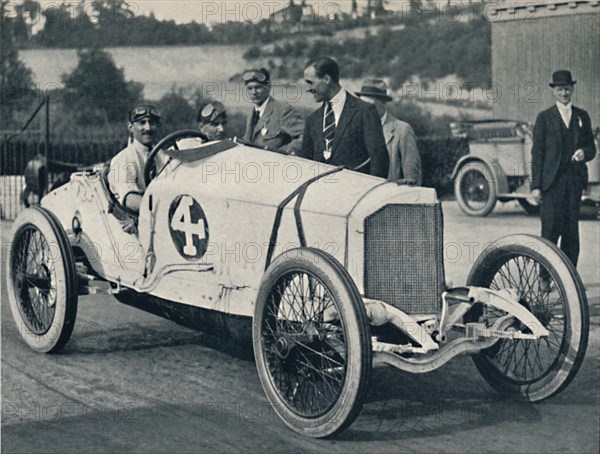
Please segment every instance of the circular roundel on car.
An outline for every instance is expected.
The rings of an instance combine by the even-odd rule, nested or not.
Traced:
[[[169,228],[172,240],[176,248],[181,256],[189,260],[200,259],[206,252],[209,239],[209,229],[207,220],[204,211],[198,202],[188,195],[178,195],[171,203],[169,210]]]

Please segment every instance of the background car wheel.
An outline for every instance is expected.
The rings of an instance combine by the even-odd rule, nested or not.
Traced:
[[[527,214],[532,215],[538,215],[540,210],[540,206],[532,199],[517,198],[518,202],[526,212]]]
[[[51,353],[60,350],[68,341],[73,330],[77,311],[77,279],[73,254],[66,234],[57,220],[49,211],[39,207],[25,209],[17,218],[13,226],[11,234],[12,240],[8,255],[6,270],[8,296],[17,331],[28,345],[38,352]]]
[[[254,322],[254,350],[258,372],[266,395],[281,419],[296,432],[313,437],[328,437],[350,425],[361,409],[368,385],[372,363],[372,353],[369,326],[364,305],[356,287],[346,270],[331,256],[322,251],[310,248],[289,250],[273,261],[262,280],[255,309]]]
[[[499,392],[521,400],[534,402],[550,397],[565,388],[575,376],[583,360],[587,345],[589,329],[588,307],[584,287],[575,269],[566,256],[551,243],[541,238],[528,235],[514,235],[502,238],[488,247],[477,260],[469,276],[467,285],[498,289],[511,288],[517,291],[522,305],[528,308],[549,331],[549,336],[534,340],[519,340],[501,339],[493,346],[473,356],[475,364],[485,380]],[[506,313],[476,304],[466,317],[467,321],[479,321],[482,317],[490,324]],[[527,329],[515,321],[515,328]]]
[[[497,201],[496,188],[490,169],[482,162],[476,161],[464,164],[460,169],[455,180],[455,196],[461,209],[467,214],[471,216],[485,216],[492,211]]]

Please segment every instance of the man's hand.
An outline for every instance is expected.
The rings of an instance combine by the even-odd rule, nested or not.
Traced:
[[[538,204],[542,202],[542,194],[540,189],[534,189],[531,191],[531,195],[532,197]]]
[[[581,148],[577,150],[576,150],[573,155],[572,158],[573,161],[580,162],[584,161],[585,158],[585,154],[583,149]]]
[[[119,220],[120,225],[121,224],[122,228],[126,233],[131,234],[136,234],[138,233],[137,226],[134,220],[134,219],[129,218],[124,220]]]

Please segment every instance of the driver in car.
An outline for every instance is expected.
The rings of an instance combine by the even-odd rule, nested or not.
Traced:
[[[226,135],[227,115],[225,106],[220,102],[216,101],[212,101],[203,106],[198,113],[197,119],[199,131],[206,135],[209,141],[220,140],[224,139]]]
[[[160,122],[160,113],[153,105],[139,105],[128,112],[128,123],[129,139],[128,146],[111,159],[108,181],[110,189],[121,205],[133,211],[138,212],[146,186],[144,178],[144,170],[150,151],[155,144]],[[162,169],[167,162],[167,157],[162,153],[158,153],[155,162],[156,169]],[[126,225],[123,229],[127,231]]]
[[[226,133],[227,121],[228,121],[226,108],[221,102],[215,101],[211,101],[199,109],[197,117],[198,130],[205,135],[207,141],[215,141],[225,139]],[[194,148],[206,141],[202,139],[196,137],[177,140],[177,148],[181,150],[186,149]]]

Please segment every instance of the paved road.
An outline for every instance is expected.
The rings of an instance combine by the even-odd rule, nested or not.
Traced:
[[[561,394],[540,404],[521,404],[500,397],[481,378],[468,357],[458,358],[433,373],[417,376],[387,368],[375,368],[366,404],[352,427],[333,440],[313,440],[294,434],[274,415],[260,385],[251,354],[162,319],[122,305],[110,297],[81,297],[75,331],[63,354],[49,356],[33,353],[15,336],[2,274],[2,453],[27,452],[327,452],[599,452],[599,406],[600,298],[599,249],[600,223],[591,220],[581,222],[583,248],[580,269],[591,307],[591,334],[587,357],[575,381]],[[490,240],[512,232],[538,233],[538,220],[526,216],[515,204],[497,208],[487,219],[472,219],[461,214],[454,202],[444,202],[446,271],[456,284],[463,284],[474,257]],[[10,224],[2,223],[2,241],[7,241]]]

